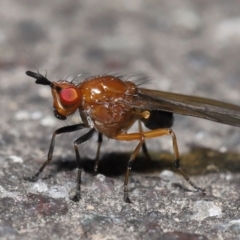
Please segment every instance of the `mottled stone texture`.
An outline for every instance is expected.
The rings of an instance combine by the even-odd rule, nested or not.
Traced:
[[[183,167],[198,186],[206,188],[206,195],[195,192],[173,168],[171,143],[170,138],[154,139],[147,143],[153,161],[148,161],[141,153],[133,166],[129,187],[132,204],[123,203],[123,176],[127,161],[136,143],[117,142],[104,137],[101,153],[100,174],[95,177],[91,174],[97,147],[97,135],[79,148],[84,161],[84,171],[82,177],[82,200],[78,203],[71,202],[69,198],[74,192],[76,180],[76,167],[73,141],[81,135],[83,131],[58,137],[52,163],[47,168],[36,183],[24,182],[22,176],[29,176],[37,170],[46,158],[52,132],[57,128],[78,121],[73,117],[66,122],[59,122],[53,117],[51,92],[48,87],[36,85],[33,80],[25,75],[26,70],[36,71],[36,67],[51,80],[71,79],[82,73],[78,81],[88,76],[110,72],[124,75],[145,87],[167,91],[203,96],[240,104],[240,0],[221,1],[217,0],[128,0],[99,1],[95,0],[82,1],[78,0],[61,1],[55,0],[9,0],[0,2],[0,239],[125,239],[239,239],[240,229],[240,129],[190,117],[175,116],[175,124],[173,128],[177,136]],[[133,131],[137,131],[137,126],[133,126]]]

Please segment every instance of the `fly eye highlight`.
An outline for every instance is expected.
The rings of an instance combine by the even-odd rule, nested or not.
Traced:
[[[66,89],[62,89],[59,94],[59,97],[62,105],[66,107],[71,107],[76,104],[79,100],[79,96],[77,90],[73,88],[64,88]]]

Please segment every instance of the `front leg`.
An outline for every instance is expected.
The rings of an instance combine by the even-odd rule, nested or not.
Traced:
[[[41,167],[37,172],[37,173],[32,176],[28,177],[24,177],[24,180],[27,180],[32,182],[36,181],[38,177],[43,171],[45,167],[49,164],[52,159],[55,143],[55,137],[60,134],[71,132],[73,132],[87,127],[83,124],[75,124],[77,125],[66,126],[58,129],[53,133],[49,149],[48,154],[47,160],[45,161]]]

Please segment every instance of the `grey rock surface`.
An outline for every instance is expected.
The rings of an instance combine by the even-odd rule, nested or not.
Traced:
[[[74,190],[76,181],[76,167],[73,142],[82,132],[57,137],[53,161],[35,183],[24,181],[23,177],[35,173],[46,158],[52,133],[56,128],[70,124],[79,120],[77,115],[64,123],[55,119],[52,112],[52,98],[49,88],[35,84],[33,80],[25,75],[26,70],[36,71],[36,66],[42,74],[47,73],[49,80],[71,79],[82,73],[81,80],[88,76],[106,73],[120,73],[145,82],[144,87],[161,90],[208,97],[240,105],[240,1],[197,0],[193,1],[163,0],[102,1],[90,0],[86,1],[74,0],[65,1],[9,0],[0,2],[0,180],[0,239],[160,239],[240,239],[240,129],[196,118],[175,115],[175,124],[173,128],[177,136],[183,167],[197,185],[206,189],[206,195],[194,191],[178,172],[173,167],[171,141],[168,137],[150,140],[147,143],[153,161],[149,161],[141,154],[137,157],[130,179],[130,196],[133,203],[129,205],[123,201],[123,178],[127,161],[137,142],[124,143],[104,138],[98,176],[91,175],[97,147],[97,135],[79,148],[84,161],[84,171],[82,177],[82,200],[76,204],[69,199]],[[133,126],[133,131],[137,131],[137,126]]]

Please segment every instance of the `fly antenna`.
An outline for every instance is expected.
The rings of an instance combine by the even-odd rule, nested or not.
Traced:
[[[50,81],[44,76],[39,73],[40,72],[36,73],[31,71],[26,71],[26,75],[30,76],[31,77],[36,79],[35,83],[38,84],[45,85],[49,85],[51,88],[52,86],[53,85],[51,81]]]
[[[32,71],[27,71],[26,74],[27,75],[31,77],[36,79],[35,83],[39,84],[52,86],[52,82],[47,79],[47,70],[45,70],[45,76],[44,76],[41,74],[40,73],[38,68],[36,64],[34,64],[36,69],[37,73],[31,72]],[[28,55],[31,59],[33,59],[32,57],[27,51],[23,50],[24,53]]]

